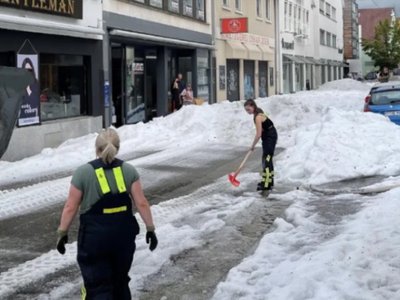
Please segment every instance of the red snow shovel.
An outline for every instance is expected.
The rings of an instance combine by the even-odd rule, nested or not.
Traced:
[[[238,168],[234,173],[230,173],[228,176],[229,181],[230,181],[233,186],[238,187],[240,184],[240,180],[239,182],[236,178],[240,172],[244,165],[248,159],[252,152],[252,150],[249,150]]]

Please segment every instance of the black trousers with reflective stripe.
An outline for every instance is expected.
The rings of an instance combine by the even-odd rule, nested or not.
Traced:
[[[130,213],[119,213],[112,215],[82,215],[78,238],[78,262],[84,282],[84,287],[86,291],[86,299],[91,300],[120,300],[131,299],[129,284],[130,279],[128,275],[132,263],[135,250],[135,239],[139,229],[136,219]]]
[[[262,146],[263,150],[262,159],[262,183],[264,189],[271,189],[274,185],[274,173],[273,158],[277,141],[278,136],[277,135],[276,129],[273,127],[271,127],[262,138]]]

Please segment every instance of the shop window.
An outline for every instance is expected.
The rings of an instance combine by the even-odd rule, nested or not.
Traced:
[[[188,16],[193,17],[193,0],[184,0],[184,4],[183,11],[184,15]]]
[[[176,13],[179,13],[180,9],[179,0],[168,0],[168,7],[169,11]]]
[[[226,73],[227,89],[227,97],[229,101],[238,101],[240,98],[240,84],[239,80],[240,78],[239,73],[240,67],[239,60],[235,60],[229,59],[227,61],[226,67],[227,75]]]
[[[208,51],[203,49],[199,49],[197,52],[197,97],[201,98],[207,101],[208,101],[210,97],[209,84],[209,53]]]
[[[163,8],[163,0],[150,0],[150,5],[158,8]]]
[[[16,56],[14,52],[10,51],[11,52],[0,52],[0,66],[6,66],[13,67],[16,65],[15,58]]]
[[[270,86],[274,86],[274,74],[275,76],[274,72],[274,68],[272,67],[271,67],[269,69],[269,78]]]
[[[87,102],[87,84],[88,80],[86,72],[88,59],[83,56],[75,55],[40,54],[40,87],[41,117],[42,121],[53,119],[78,116],[84,114]]]
[[[205,0],[196,0],[196,18],[204,21],[205,19]]]
[[[135,53],[135,48],[131,47],[126,47],[125,52],[125,122],[128,124],[133,124],[141,121],[145,121],[146,116],[145,113],[144,84],[144,56],[142,52]]]

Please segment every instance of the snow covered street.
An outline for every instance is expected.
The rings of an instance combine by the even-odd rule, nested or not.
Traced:
[[[363,100],[370,87],[360,82],[348,79],[326,84],[319,90],[259,99],[258,103],[274,121],[279,134],[278,147],[275,159],[276,181],[274,192],[266,199],[254,190],[259,177],[261,149],[257,148],[239,177],[241,186],[234,189],[225,176],[239,165],[254,136],[252,118],[243,109],[243,102],[187,107],[172,115],[144,124],[125,126],[118,129],[122,142],[120,156],[137,167],[152,208],[160,246],[152,253],[144,240],[144,225],[140,224],[142,231],[137,238],[137,248],[130,275],[132,279],[130,286],[134,299],[191,300],[202,299],[289,300],[324,299],[363,300],[400,299],[400,219],[398,213],[400,206],[400,128],[381,115],[362,112]],[[56,230],[72,173],[76,167],[94,158],[94,134],[68,141],[56,149],[44,149],[41,154],[13,163],[0,161],[0,299],[79,299],[81,279],[76,262],[76,221],[70,233],[72,243],[68,245],[66,255],[62,256],[55,251]]]

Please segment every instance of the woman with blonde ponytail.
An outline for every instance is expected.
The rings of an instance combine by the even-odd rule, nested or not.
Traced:
[[[57,250],[62,254],[66,252],[65,245],[68,241],[68,230],[76,214],[80,210],[80,224],[78,238],[78,262],[83,278],[82,299],[131,299],[131,295],[128,284],[130,280],[128,273],[132,264],[135,247],[135,239],[139,231],[139,226],[135,217],[132,212],[132,206],[135,205],[147,228],[146,239],[152,252],[158,244],[149,204],[143,192],[138,173],[134,167],[116,158],[120,147],[120,140],[117,132],[110,128],[101,132],[96,138],[95,145],[97,159],[90,162],[78,168],[72,178],[68,197],[63,210],[58,231]]]

